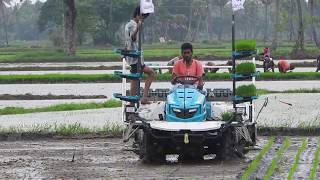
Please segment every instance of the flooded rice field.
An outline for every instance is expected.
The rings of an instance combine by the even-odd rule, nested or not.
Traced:
[[[108,99],[67,99],[69,100],[64,99],[61,99],[57,100],[0,100],[0,109],[7,107],[16,107],[31,108],[35,108],[46,107],[55,105],[59,104],[63,104],[78,103],[76,104],[83,103],[101,103],[106,101]]]
[[[268,95],[260,96],[258,100],[255,101],[256,115],[261,108],[265,98],[268,98],[268,104],[266,108],[264,108],[257,122],[260,127],[281,127],[298,128],[320,126],[320,94],[270,94]]]
[[[31,141],[15,142],[2,142],[0,145],[0,179],[94,179],[183,179],[187,178],[198,179],[236,179],[248,165],[250,161],[257,155],[259,151],[251,151],[245,159],[238,159],[224,162],[216,160],[190,163],[176,164],[143,164],[133,152],[122,143],[121,139],[90,139],[88,140]],[[266,137],[262,136],[259,145],[264,146]]]
[[[263,109],[257,121],[258,127],[279,127],[292,128],[314,126],[320,126],[320,112],[318,107],[320,107],[320,94],[270,94],[268,95],[260,96],[258,100],[255,101],[255,115],[257,118],[257,115],[264,102],[265,98],[269,97],[269,101],[267,107]],[[113,108],[111,109],[83,110],[77,111],[53,112],[14,115],[4,115],[0,116],[1,126],[6,128],[14,126],[14,127],[31,128],[36,125],[47,126],[45,125],[66,124],[71,124],[78,123],[85,127],[94,128],[103,126],[110,123],[116,123],[122,126],[121,117],[121,108]],[[29,108],[40,106],[39,101],[25,101],[25,104],[21,105],[22,107]],[[55,103],[60,102],[57,99]],[[68,102],[63,100],[61,102]],[[49,103],[51,101],[44,101]],[[7,106],[10,106],[9,102]],[[7,105],[4,104],[3,107]]]
[[[110,124],[115,124],[122,125],[121,118],[122,113],[121,108],[110,108],[106,109],[100,109],[86,110],[70,111],[54,112],[34,113],[30,114],[10,115],[0,115],[1,128],[19,127],[26,130],[31,129],[37,126],[39,127],[43,127],[59,125],[79,124],[84,127],[87,127],[93,129],[97,128],[101,129],[104,126]]]
[[[224,161],[214,159],[205,161],[170,163],[145,164],[140,161],[137,155],[132,152],[129,144],[125,144],[119,139],[71,139],[69,140],[29,141],[2,142],[0,145],[0,179],[206,179],[214,179],[231,180],[240,179],[248,167],[251,161],[257,157],[259,150],[252,150],[242,159],[235,159]],[[304,137],[289,137],[290,146],[277,161],[277,167],[272,174],[270,179],[287,179],[293,160]],[[298,160],[298,167],[294,175],[294,179],[309,179],[311,169],[314,158],[314,154],[316,146],[316,137],[309,137],[307,140],[307,146],[302,155]],[[261,160],[248,179],[263,179],[264,176],[273,159],[277,157],[276,154],[281,146],[284,137],[277,137],[272,147],[263,155]],[[264,147],[267,143],[268,137],[258,137],[257,146]],[[315,177],[319,179],[319,172]]]
[[[43,95],[53,94],[54,95],[105,95],[109,98],[113,98],[113,93],[121,92],[122,83],[91,83],[87,84],[83,83],[81,84],[0,84],[0,94],[5,94],[18,95],[22,94]],[[296,89],[305,89],[320,88],[320,81],[257,81],[256,85],[258,89],[266,89],[276,91],[280,91]],[[231,80],[226,82],[206,82],[205,85],[206,88],[232,88],[232,84]],[[163,88],[172,88],[172,85],[168,82],[157,82],[152,84],[151,89]],[[247,84],[251,82],[239,82],[238,85]],[[127,84],[127,89],[129,88],[129,84]],[[144,85],[142,82],[142,88]]]

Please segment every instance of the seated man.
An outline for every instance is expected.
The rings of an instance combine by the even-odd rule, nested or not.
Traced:
[[[283,60],[283,59],[279,61],[278,64],[278,68],[280,73],[285,73],[290,70],[290,71],[294,69],[295,69],[294,65],[289,63],[287,60]]]
[[[201,90],[203,89],[204,84],[202,78],[204,74],[204,70],[201,62],[192,58],[193,52],[193,48],[192,44],[188,43],[184,43],[181,47],[181,52],[183,59],[179,60],[174,64],[173,71],[173,79],[174,79],[179,76],[195,76],[199,78],[199,80],[197,83],[197,88]]]
[[[317,58],[317,68],[316,72],[320,71],[320,54]]]

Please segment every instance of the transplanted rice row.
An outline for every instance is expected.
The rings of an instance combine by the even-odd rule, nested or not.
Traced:
[[[251,163],[248,167],[248,168],[243,174],[241,178],[243,180],[247,180],[251,174],[255,171],[260,164],[263,157],[271,148],[273,146],[275,139],[276,138],[273,137],[269,138],[267,145],[262,149],[258,155]]]
[[[309,177],[310,180],[314,180],[316,179],[316,175],[318,168],[319,161],[320,149],[320,138],[318,138],[318,146],[314,155],[313,163],[310,175],[310,179]]]
[[[299,148],[297,153],[295,157],[294,164],[292,164],[291,169],[290,167],[288,178],[286,179],[290,180],[294,177],[293,176],[297,169],[301,156],[301,155],[305,150],[307,146],[308,141],[307,138],[304,138],[303,142],[301,144],[300,148]]]
[[[78,104],[76,103],[62,104],[54,105],[46,107],[38,108],[31,108],[11,107],[7,107],[3,109],[0,109],[0,115],[5,115],[20,114],[24,114],[42,112],[48,112],[65,111],[84,110],[89,109],[93,109],[110,108],[114,108],[121,107],[121,102],[116,100],[108,100],[108,101],[101,103],[82,103]]]
[[[103,82],[116,83],[121,81],[121,78],[117,77],[112,74],[39,74],[41,75],[35,74],[30,75],[0,75],[0,84],[26,83],[85,83],[90,83]],[[320,80],[320,73],[312,72],[293,72],[291,73],[261,73],[257,78],[257,80]],[[207,73],[203,80],[210,81],[215,81],[219,80],[224,81],[231,81],[231,74],[227,73]],[[169,81],[172,79],[172,75],[169,73],[165,73],[156,76],[156,81]]]
[[[285,151],[289,148],[290,144],[291,144],[289,139],[288,138],[285,138],[284,142],[283,140],[283,144],[281,148],[277,151],[276,155],[273,159],[269,167],[268,168],[267,172],[263,179],[266,180],[270,179],[270,178],[273,174],[277,167]]]

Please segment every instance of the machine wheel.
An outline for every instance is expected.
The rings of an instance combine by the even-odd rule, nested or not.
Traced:
[[[145,133],[142,129],[139,133],[139,135],[141,138],[139,145],[139,156],[143,163],[162,162],[165,160],[164,156],[160,151],[159,153],[155,147],[156,147],[153,143],[152,138],[149,133]]]
[[[216,153],[218,159],[223,160],[228,160],[236,158],[243,158],[246,153],[248,152],[245,148],[246,142],[243,140],[238,141],[240,142],[236,142],[234,127],[230,127],[223,133],[222,138],[220,149],[218,150],[217,155]]]
[[[235,157],[234,148],[234,136],[231,128],[228,128],[223,134],[222,136],[221,145],[216,155],[218,159],[223,160],[229,160]]]

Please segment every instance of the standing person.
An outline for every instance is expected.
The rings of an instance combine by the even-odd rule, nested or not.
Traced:
[[[278,68],[280,73],[286,73],[287,71],[295,69],[294,65],[289,63],[287,60],[281,59],[278,63]]]
[[[133,15],[133,19],[130,20],[125,26],[125,50],[131,50],[138,51],[139,47],[139,32],[142,25],[143,21],[147,16],[148,15],[141,14],[140,11],[140,6],[137,6],[135,10]],[[141,104],[147,104],[151,103],[148,100],[148,95],[151,84],[155,77],[155,72],[150,68],[144,64],[144,60],[142,58],[141,67],[142,72],[147,74],[148,76],[145,82],[145,86],[143,94],[143,96],[141,99]],[[126,60],[127,64],[131,66],[131,68],[130,72],[133,73],[138,73],[138,58],[126,57]],[[132,79],[131,84],[130,91],[130,95],[133,96],[137,95],[138,81]]]
[[[270,59],[271,55],[271,52],[269,48],[267,47],[264,48],[263,56],[264,54],[264,58],[269,57]]]
[[[320,54],[317,58],[317,68],[316,72],[320,71]]]
[[[204,73],[204,71],[202,63],[200,61],[193,59],[193,48],[192,44],[188,43],[184,43],[181,47],[181,52],[183,59],[180,60],[175,63],[173,69],[173,81],[176,77],[181,76],[195,76],[199,78],[199,81],[196,83],[199,90],[202,90],[204,85],[202,77],[203,77]]]

